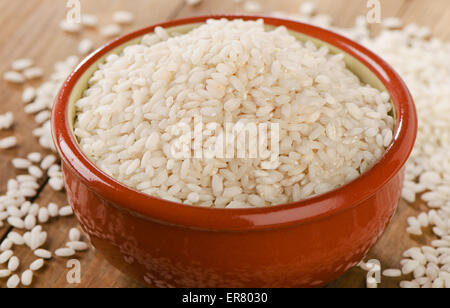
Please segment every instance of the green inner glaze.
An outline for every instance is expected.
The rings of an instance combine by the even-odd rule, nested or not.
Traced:
[[[340,53],[344,54],[344,60],[348,69],[358,76],[362,83],[367,84],[381,91],[387,91],[384,85],[372,71],[362,63],[352,56],[332,45],[317,39],[295,31],[290,31],[288,32],[302,42],[310,41],[319,47],[323,46],[327,46],[332,54],[336,54]],[[84,92],[88,87],[88,81],[97,69],[99,64],[104,62],[105,58],[112,54],[119,54],[128,46],[137,44],[141,41],[142,37],[139,37],[128,42],[118,47],[106,54],[88,69],[79,80],[71,93],[69,105],[69,116],[71,129],[73,130],[73,125],[75,121],[75,102],[81,98]],[[169,34],[174,33],[185,34],[204,23],[197,23],[165,29]],[[274,29],[275,27],[266,25],[265,28],[269,31]],[[391,115],[394,116],[394,108]]]

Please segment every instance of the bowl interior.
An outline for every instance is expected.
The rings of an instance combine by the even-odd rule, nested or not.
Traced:
[[[204,23],[208,18],[219,18],[253,20],[264,19],[268,30],[283,25],[300,41],[310,41],[319,47],[327,45],[332,53],[342,53],[347,67],[364,83],[380,90],[390,93],[393,106],[392,116],[395,116],[395,129],[393,141],[378,162],[369,170],[355,180],[327,193],[297,202],[270,207],[250,209],[219,209],[185,205],[164,200],[141,193],[120,183],[102,171],[83,153],[73,132],[73,126],[75,118],[75,102],[82,97],[83,93],[88,87],[88,81],[108,55],[121,53],[127,46],[139,43],[144,35],[152,33],[155,25],[124,36],[100,48],[81,63],[67,80],[61,89],[52,112],[52,127],[54,141],[63,161],[92,191],[131,214],[155,221],[205,230],[246,231],[266,230],[285,227],[312,222],[350,209],[374,194],[391,180],[402,168],[412,150],[417,130],[417,119],[412,98],[406,86],[397,73],[379,57],[356,43],[339,35],[323,29],[294,21],[268,17],[240,15],[220,15],[218,16],[202,16],[176,20],[161,24],[169,33],[186,33]]]

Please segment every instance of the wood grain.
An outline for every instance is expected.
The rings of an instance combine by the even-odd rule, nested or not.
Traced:
[[[54,257],[43,269],[38,272],[33,284],[31,287],[56,287],[60,288],[85,287],[102,287],[123,288],[140,287],[136,283],[105,262],[100,253],[96,252],[93,248],[88,251],[78,253],[72,258],[80,260],[81,266],[81,284],[68,284],[66,277],[68,272],[67,263],[68,259]],[[73,218],[67,218],[61,217],[52,220],[42,228],[49,233],[49,239],[43,248],[52,251],[65,246],[68,239],[69,230],[74,227],[78,227],[77,221]],[[60,192],[56,193],[47,185],[35,202],[42,206],[47,206],[51,201],[61,205],[67,204],[65,194]],[[33,261],[37,259],[30,251],[28,247],[22,246],[14,250],[15,255],[21,260],[19,271],[26,270]],[[89,241],[87,237],[83,235],[82,240]]]
[[[45,69],[47,78],[52,71],[53,63],[75,53],[80,38],[89,37],[99,46],[106,42],[95,30],[87,29],[80,34],[72,35],[64,33],[59,29],[59,23],[66,15],[65,1],[43,0],[0,0],[0,73],[7,71],[11,62],[15,59],[25,57],[35,59],[38,65]],[[132,11],[137,18],[133,25],[122,28],[124,33],[164,20],[195,15],[244,12],[243,5],[223,0],[207,0],[194,8],[184,5],[184,0],[82,0],[82,13],[93,13],[99,16],[102,25],[110,23],[112,12],[121,9]],[[93,249],[87,252],[78,254],[82,270],[81,284],[73,285],[67,283],[66,277],[67,273],[66,260],[55,258],[37,274],[32,287],[140,287],[111,266]],[[11,131],[0,131],[0,138],[12,135],[18,136],[20,145],[12,150],[0,151],[0,194],[5,193],[6,181],[17,174],[9,162],[14,157],[23,157],[33,150],[41,150],[31,132],[36,126],[32,116],[23,113],[23,104],[20,99],[24,86],[19,86],[0,81],[0,114],[12,110],[16,116],[15,125]],[[382,0],[382,9],[383,17],[398,16],[406,23],[414,22],[432,29],[433,35],[446,40],[450,40],[450,1],[446,0]],[[405,232],[407,216],[415,215],[426,206],[418,202],[411,206],[402,201],[392,223],[381,240],[367,257],[380,260],[384,268],[398,267],[402,251],[409,247],[424,244],[432,237],[430,231],[425,239],[408,237]],[[331,15],[337,26],[348,26],[352,24],[356,16],[367,14],[366,0],[316,0],[319,13]],[[78,224],[74,218],[59,218],[43,227],[50,235],[46,248],[52,250],[64,246],[68,236],[68,230]],[[353,269],[327,287],[334,288],[349,287],[360,288],[365,287],[365,273],[359,269]],[[302,0],[260,0],[266,13],[277,11],[296,13]],[[62,206],[67,203],[64,193],[53,192],[43,179],[43,189],[35,201],[43,206],[53,201]],[[19,247],[14,252],[22,260],[20,270],[24,270],[36,258],[26,247]],[[399,280],[384,278],[380,287],[397,287]],[[4,227],[0,229],[0,239],[4,237],[9,229]],[[46,78],[26,84],[37,86]],[[0,278],[0,287],[6,283]],[[378,27],[374,25],[373,30],[377,31]]]
[[[65,1],[43,0],[0,0],[0,59],[0,70],[1,74],[10,69],[10,64],[13,60],[24,57],[31,58],[45,70],[46,76],[41,80],[27,83],[27,85],[37,86],[51,74],[55,62],[77,53],[78,42],[82,38],[87,37],[92,38],[97,47],[108,41],[100,36],[95,29],[87,29],[79,34],[64,34],[59,27],[59,22],[64,19],[67,12]],[[101,255],[92,250],[86,253],[77,255],[81,262],[82,274],[81,285],[68,285],[66,278],[67,273],[66,260],[56,258],[38,273],[32,287],[135,287],[139,286],[105,262]],[[5,193],[7,180],[19,174],[11,167],[11,159],[15,157],[24,157],[32,151],[42,151],[35,139],[30,132],[37,127],[31,115],[26,115],[23,111],[24,105],[21,101],[21,94],[25,86],[13,85],[0,80],[0,114],[12,110],[16,117],[14,126],[12,130],[0,132],[0,139],[13,134],[19,138],[19,146],[13,149],[0,152],[0,171],[0,194]],[[184,4],[183,0],[170,0],[170,5],[163,1],[155,0],[82,0],[82,13],[95,13],[99,18],[102,25],[110,23],[113,11],[120,9],[129,10],[134,13],[136,19],[133,25],[123,27],[123,33],[172,18],[177,14]],[[50,235],[46,248],[52,250],[66,245],[69,229],[78,224],[74,218],[62,218],[43,226]],[[53,192],[49,186],[45,187],[35,201],[41,205],[47,205],[50,201],[62,205],[67,204],[65,194]],[[26,247],[18,247],[14,252],[21,260],[20,272],[25,270],[36,257]],[[6,227],[0,228],[0,239],[2,239],[10,229]],[[0,279],[0,288],[6,284],[5,279]],[[46,185],[46,178],[41,183]]]

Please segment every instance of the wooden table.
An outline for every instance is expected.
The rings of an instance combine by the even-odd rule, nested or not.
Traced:
[[[65,1],[45,0],[0,0],[0,73],[7,71],[11,62],[16,58],[27,57],[35,59],[38,65],[45,69],[46,77],[51,73],[54,62],[76,53],[78,42],[82,36],[92,38],[98,46],[106,41],[94,30],[86,30],[81,34],[65,34],[59,28],[59,22],[64,19],[67,12]],[[125,32],[165,20],[194,15],[217,13],[235,13],[243,11],[242,4],[236,4],[230,0],[206,0],[200,5],[194,8],[186,6],[182,0],[82,0],[82,12],[87,13],[95,13],[103,24],[110,22],[113,10],[122,9],[132,11],[136,16],[136,21],[130,26],[123,28]],[[75,285],[68,284],[66,280],[67,271],[66,260],[55,258],[36,275],[32,287],[140,287],[107,263],[92,248],[89,252],[77,254],[82,266],[81,284]],[[35,150],[42,151],[30,131],[37,126],[31,116],[24,113],[20,96],[24,87],[8,84],[2,80],[0,84],[0,114],[12,110],[16,118],[13,131],[0,132],[0,139],[13,134],[19,138],[20,145],[16,148],[0,152],[0,194],[4,194],[7,180],[15,176],[16,172],[11,165],[10,160],[15,157],[23,157]],[[407,22],[413,22],[431,27],[434,35],[446,40],[450,40],[450,2],[446,0],[382,0],[383,17],[396,16]],[[378,245],[370,253],[369,258],[379,259],[384,267],[398,267],[402,251],[409,247],[427,243],[422,239],[409,237],[405,232],[406,218],[417,213],[420,208],[425,209],[424,205],[418,202],[411,207],[402,201],[393,222]],[[366,0],[317,0],[319,12],[331,15],[338,26],[350,26],[356,16],[367,13]],[[52,250],[63,246],[67,239],[68,230],[78,224],[74,218],[60,218],[44,226],[50,235],[46,248]],[[359,269],[353,269],[335,282],[331,283],[328,287],[365,287],[365,273]],[[54,192],[44,180],[39,194],[34,201],[42,205],[55,202],[62,206],[67,203],[64,193]],[[261,0],[267,12],[277,10],[289,12],[297,12],[301,0]],[[28,248],[20,247],[15,249],[15,253],[22,261],[19,271],[26,269],[34,257]],[[381,287],[397,287],[399,280],[384,278]],[[4,227],[0,229],[0,239],[5,237],[10,228]],[[6,284],[5,279],[0,279],[0,288]],[[37,86],[42,81],[36,81],[27,84]]]

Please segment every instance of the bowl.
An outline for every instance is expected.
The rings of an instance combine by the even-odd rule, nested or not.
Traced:
[[[119,38],[100,48],[82,62],[64,83],[54,105],[51,121],[54,141],[61,158],[68,199],[78,220],[94,246],[115,267],[145,285],[157,287],[316,287],[326,285],[359,263],[380,238],[394,214],[401,196],[402,183],[404,178],[404,165],[413,148],[417,129],[416,111],[410,93],[398,74],[378,56],[347,38],[323,29],[294,21],[268,17],[227,15],[223,16],[203,16],[172,21],[148,27]],[[396,126],[393,141],[375,166],[355,180],[335,190],[303,201],[271,207],[252,209],[221,209],[196,207],[169,202],[144,194],[125,186],[96,167],[81,150],[73,133],[74,103],[81,95],[97,66],[108,54],[120,52],[126,46],[137,42],[144,35],[152,32],[157,25],[172,31],[184,32],[204,22],[210,18],[220,18],[254,20],[262,18],[268,26],[286,26],[299,40],[310,40],[319,45],[328,45],[332,52],[344,52],[347,66],[364,82],[389,93],[393,102]]]

